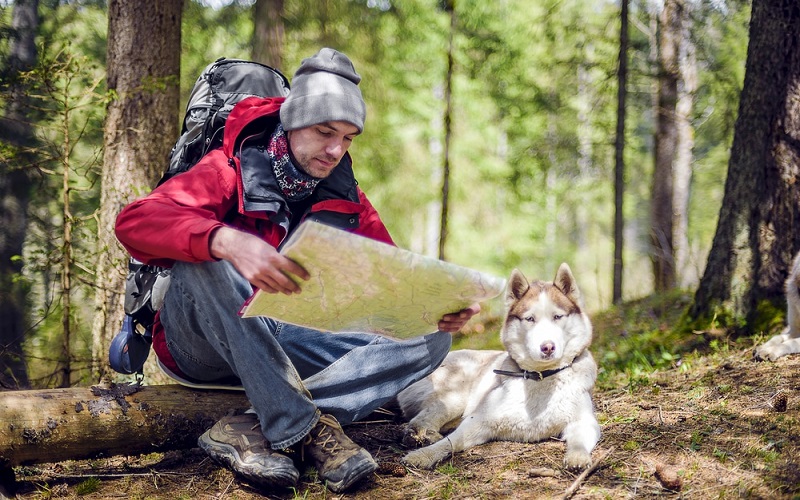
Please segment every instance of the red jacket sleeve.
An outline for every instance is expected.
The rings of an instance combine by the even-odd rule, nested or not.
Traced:
[[[396,246],[390,234],[381,219],[378,212],[367,198],[364,192],[359,188],[357,188],[360,202],[365,208],[360,218],[360,226],[357,233],[391,245]]]
[[[168,266],[175,260],[194,262],[213,260],[209,247],[210,237],[214,230],[222,226],[226,214],[237,205],[236,192],[236,172],[228,164],[222,151],[218,149],[208,154],[192,169],[174,177],[155,189],[150,194],[131,203],[122,210],[116,220],[115,233],[119,241],[133,257],[149,264]]]

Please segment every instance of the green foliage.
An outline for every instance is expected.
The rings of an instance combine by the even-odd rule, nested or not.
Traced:
[[[681,332],[687,335],[693,332],[702,332],[706,331],[713,332],[741,330],[745,325],[744,319],[735,313],[730,307],[719,304],[714,304],[710,309],[709,315],[696,318],[689,317],[688,314],[683,314],[677,321],[674,327],[674,331]]]
[[[191,88],[204,67],[220,57],[248,59],[250,54],[250,41],[252,34],[251,10],[234,2],[216,10],[203,6],[195,1],[184,2],[181,42],[182,46],[181,69],[181,112],[176,114],[176,119],[182,119]]]
[[[89,306],[93,297],[92,276],[97,228],[94,214],[99,202],[99,178],[105,98],[103,91],[104,70],[97,58],[97,39],[104,40],[97,30],[104,25],[104,11],[88,8],[79,11],[74,7],[66,6],[55,11],[41,26],[42,39],[49,41],[39,46],[36,67],[20,76],[27,90],[26,106],[37,141],[36,149],[27,151],[35,170],[28,229],[23,258],[24,265],[22,278],[27,282],[34,330],[27,336],[25,346],[33,386],[52,386],[56,357],[69,356],[76,380],[86,373],[91,355],[90,325],[93,312]],[[69,352],[61,352],[64,340],[62,276],[66,257],[71,278],[70,339]]]
[[[687,335],[673,328],[692,298],[684,292],[676,291],[670,293],[630,302],[614,307],[592,316],[595,338],[591,349],[600,367],[598,378],[599,385],[617,386],[621,377],[626,378],[629,391],[637,387],[650,385],[649,375],[655,371],[681,365],[686,362],[684,355],[702,347],[705,340],[693,335]]]

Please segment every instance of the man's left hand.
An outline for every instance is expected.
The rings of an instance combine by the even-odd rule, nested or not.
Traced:
[[[479,313],[481,309],[480,304],[476,303],[464,309],[455,313],[444,315],[438,323],[438,327],[440,331],[445,331],[451,333],[456,333],[475,315]]]

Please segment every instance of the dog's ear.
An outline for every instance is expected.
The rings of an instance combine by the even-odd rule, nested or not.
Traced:
[[[583,308],[582,296],[579,290],[575,279],[568,264],[563,262],[558,269],[554,282],[554,285],[560,289],[566,296],[581,308]]]
[[[515,302],[521,298],[529,288],[529,284],[525,277],[518,269],[514,269],[511,274],[507,287],[506,296],[506,305],[510,305],[511,303]]]

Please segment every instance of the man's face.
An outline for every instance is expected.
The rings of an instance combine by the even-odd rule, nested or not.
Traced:
[[[358,129],[352,124],[342,121],[326,122],[287,132],[290,147],[298,168],[310,175],[319,179],[328,177],[347,151],[351,144],[353,139],[358,133]]]

